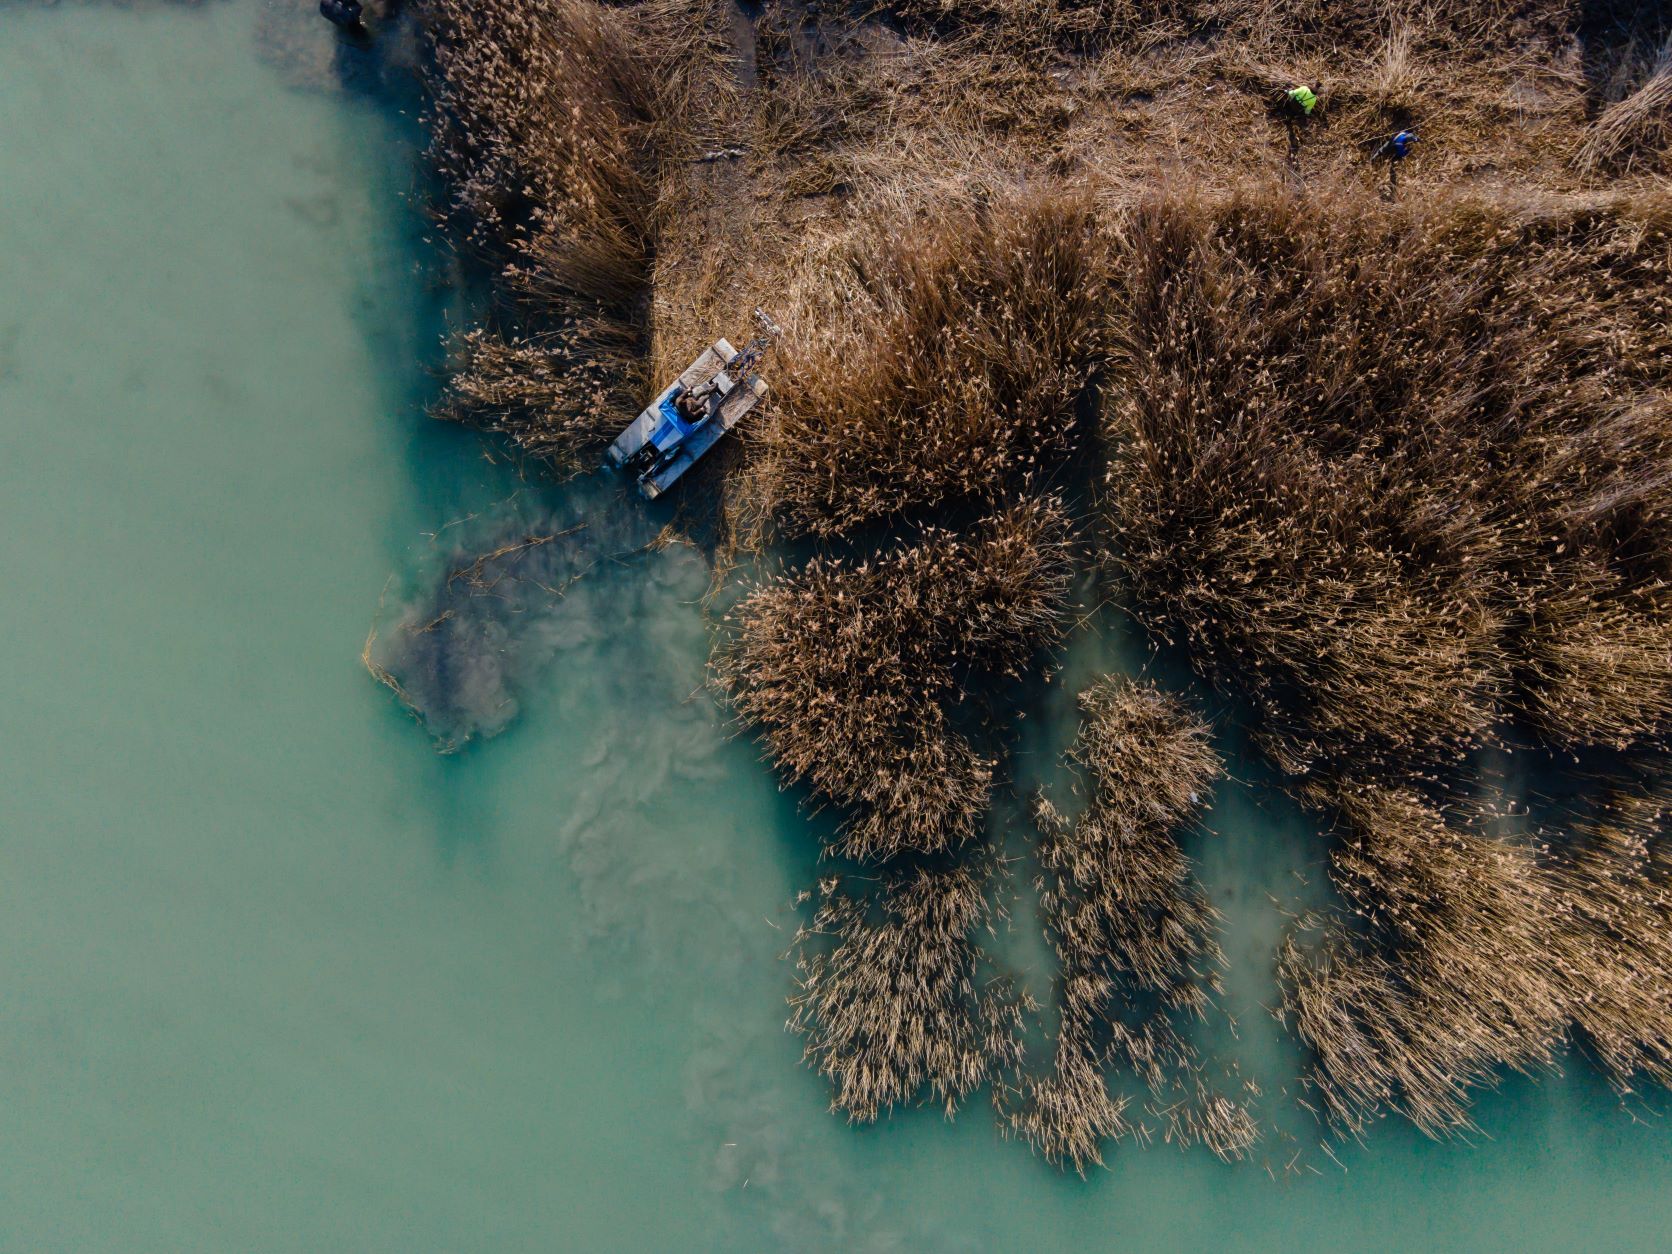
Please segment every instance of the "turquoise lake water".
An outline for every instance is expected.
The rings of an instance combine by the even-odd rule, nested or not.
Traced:
[[[1252,1164],[1224,1166],[1200,1150],[1114,1148],[1108,1171],[1066,1178],[998,1137],[982,1100],[951,1125],[924,1109],[858,1131],[825,1114],[825,1092],[783,1030],[793,895],[818,873],[806,822],[704,694],[703,562],[683,547],[597,572],[545,618],[515,717],[500,737],[445,758],[358,660],[381,597],[436,562],[445,525],[522,491],[543,509],[619,510],[597,488],[531,489],[484,456],[480,439],[422,417],[448,299],[411,200],[418,166],[411,120],[358,84],[308,3],[40,7],[0,2],[0,692],[0,1248],[20,1250],[1661,1250],[1672,1246],[1672,1126],[1628,1113],[1583,1067],[1483,1097],[1479,1143],[1434,1145],[1390,1121],[1331,1161],[1276,1137]],[[1315,897],[1323,845],[1308,827],[1256,786],[1228,785],[1196,850],[1227,919],[1228,1004],[1241,1028],[1207,1043],[1261,1081],[1284,1128],[1308,1131],[1285,1096],[1300,1061],[1266,1014],[1283,902]],[[1137,655],[1112,627],[1080,638],[1024,749],[1046,763],[1074,686]],[[1049,983],[1024,902],[1007,945],[1022,978],[1043,997]]]

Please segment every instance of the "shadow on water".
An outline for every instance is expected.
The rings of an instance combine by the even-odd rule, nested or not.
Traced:
[[[277,71],[287,86],[401,104],[417,101],[417,70],[420,53],[416,27],[393,0],[366,0],[367,33],[360,37],[350,36],[323,18],[318,0],[261,0],[255,21],[254,40],[258,56]]]
[[[411,489],[411,510],[390,515],[387,540],[394,551],[405,550],[416,529],[484,508],[525,486],[519,472],[494,454],[478,433],[454,424],[429,421],[423,415],[436,396],[449,327],[470,324],[483,301],[482,279],[434,229],[429,215],[441,192],[424,154],[429,140],[421,123],[425,99],[420,73],[421,48],[411,11],[399,10],[375,26],[371,39],[348,38],[321,16],[318,0],[260,0],[255,7],[251,39],[257,57],[292,91],[337,98],[349,106],[340,122],[316,137],[316,146],[297,159],[303,182],[320,190],[287,199],[293,211],[318,226],[322,251],[344,249],[337,183],[358,167],[372,166],[381,186],[395,188],[405,202],[405,211],[386,213],[382,230],[360,245],[365,254],[345,259],[355,274],[353,302],[348,311],[374,362],[386,412],[395,416]]]

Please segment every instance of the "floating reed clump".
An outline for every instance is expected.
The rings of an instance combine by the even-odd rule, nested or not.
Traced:
[[[1008,191],[980,204],[938,202],[885,208],[831,256],[822,258],[780,356],[774,418],[756,434],[757,508],[793,530],[827,536],[912,506],[932,506],[969,497],[990,501],[1048,468],[1073,442],[1075,408],[1099,359],[1100,309],[1107,280],[1108,243],[1087,196],[1073,191]]]
[[[992,765],[953,724],[950,710],[972,673],[1016,673],[1034,651],[1058,638],[1068,595],[1070,559],[1066,516],[1054,500],[1030,500],[1008,508],[964,535],[930,529],[912,546],[857,564],[817,557],[794,573],[762,583],[728,617],[734,629],[715,651],[714,672],[744,722],[756,726],[785,779],[808,782],[818,797],[853,809],[836,852],[855,858],[887,857],[904,850],[936,851],[958,844],[973,834],[988,804]]]
[[[1446,813],[1413,791],[1380,785],[1338,783],[1314,787],[1311,797],[1334,807],[1346,830],[1335,860],[1335,877],[1361,928],[1327,924],[1320,944],[1310,949],[1291,937],[1280,960],[1286,1010],[1316,1057],[1311,1080],[1327,1117],[1342,1131],[1357,1133],[1385,1107],[1397,1110],[1435,1137],[1470,1129],[1470,1091],[1507,1067],[1523,1071],[1550,1065],[1570,1039],[1585,1045],[1622,1092],[1641,1077],[1665,1084],[1672,1079],[1672,868],[1665,838],[1665,798],[1653,794],[1615,799],[1569,834],[1539,842],[1506,840],[1487,831],[1479,812]]]
[[[1627,743],[1662,733],[1672,721],[1668,476],[1672,471],[1672,338],[1667,321],[1669,225],[1664,207],[1617,202],[1514,216],[1471,201],[1395,211],[1348,190],[1302,199],[1265,187],[1215,201],[1184,194],[1155,199],[1135,212],[1114,337],[1117,385],[1108,411],[1110,551],[1152,629],[1187,640],[1206,675],[1253,698],[1272,757],[1292,772],[1329,760],[1405,764],[1444,760],[1489,738],[1504,717],[1520,713],[1566,744]]]
[[[1020,1055],[1020,1005],[1001,982],[978,991],[976,981],[979,952],[970,935],[991,919],[980,876],[968,866],[941,870],[919,869],[890,876],[881,894],[878,920],[864,900],[845,893],[834,878],[821,881],[819,906],[810,933],[804,933],[790,1028],[805,1038],[805,1059],[833,1085],[832,1107],[855,1121],[870,1122],[893,1106],[914,1101],[925,1088],[950,1117],[967,1096],[999,1070],[1016,1066]],[[813,951],[812,943],[818,936],[835,941],[833,949]]]
[[[1102,1070],[1109,1065],[1131,1067],[1168,1109],[1169,1139],[1202,1142],[1224,1158],[1245,1156],[1259,1134],[1247,1109],[1211,1091],[1201,1079],[1198,1052],[1173,1022],[1175,1015],[1205,1015],[1224,958],[1216,939],[1218,917],[1171,833],[1199,815],[1224,767],[1208,741],[1208,728],[1178,700],[1152,685],[1109,676],[1080,695],[1083,722],[1070,756],[1091,775],[1094,796],[1078,823],[1067,824],[1043,799],[1040,804],[1042,901],[1061,970],[1056,1058],[1050,1075],[1024,1081],[1008,1127],[1051,1161],[1081,1169],[1100,1160],[1100,1143],[1130,1130],[1122,1102],[1109,1099]]]
[[[524,450],[570,472],[588,463],[634,405],[633,359],[643,349],[665,168],[687,154],[719,96],[716,48],[701,28],[701,6],[656,2],[617,9],[587,0],[425,0],[418,11],[429,49],[431,156],[448,192],[443,217],[455,233],[502,264],[498,285],[520,330],[509,337],[478,327],[454,344],[455,371],[436,415],[470,421],[506,435]]]

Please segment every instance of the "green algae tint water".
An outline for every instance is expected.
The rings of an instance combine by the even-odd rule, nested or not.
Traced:
[[[1633,1119],[1582,1069],[1482,1099],[1482,1144],[1436,1146],[1391,1123],[1334,1163],[1274,1136],[1258,1163],[1228,1168],[1199,1151],[1114,1149],[1111,1171],[1066,1178],[998,1139],[981,1101],[950,1127],[928,1110],[855,1131],[825,1114],[825,1092],[782,1029],[793,896],[818,870],[803,820],[703,695],[702,562],[683,548],[595,576],[549,631],[552,660],[503,737],[443,759],[357,661],[386,581],[423,563],[431,532],[518,489],[472,437],[421,417],[444,301],[411,203],[417,136],[393,103],[358,90],[324,27],[301,0],[278,7],[0,6],[0,773],[0,1247],[19,1250],[1490,1250],[1663,1249],[1672,1243],[1672,1127]],[[1258,1079],[1285,1129],[1306,1132],[1286,1095],[1300,1060],[1265,1014],[1283,902],[1316,894],[1322,850],[1307,827],[1258,788],[1229,787],[1195,851],[1228,921],[1235,1041],[1221,1024],[1207,1047]],[[1044,774],[1068,731],[1072,688],[1099,670],[1143,661],[1113,627],[1081,637],[1023,741],[1024,773]],[[1044,995],[1049,976],[1024,899],[1005,945],[1022,979]]]

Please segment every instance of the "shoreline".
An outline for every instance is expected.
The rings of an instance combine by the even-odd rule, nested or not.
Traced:
[[[1503,1069],[1544,1064],[1580,1030],[1616,1085],[1672,1078],[1672,954],[1660,950],[1672,664],[1666,491],[1672,436],[1665,262],[1672,225],[1651,30],[1586,30],[1562,3],[1472,24],[1448,8],[1430,26],[1235,27],[1198,39],[1187,17],[1128,22],[1069,5],[900,6],[879,18],[770,6],[744,27],[730,8],[652,0],[622,10],[571,0],[531,9],[434,0],[417,11],[430,48],[432,150],[450,197],[440,212],[457,240],[500,271],[497,320],[460,338],[441,416],[476,423],[561,470],[576,471],[688,352],[761,303],[786,327],[763,415],[693,472],[684,517],[712,540],[718,575],[767,553],[815,553],[797,572],[752,580],[735,621],[718,625],[717,684],[793,782],[850,817],[836,853],[889,873],[881,907],[901,920],[936,911],[935,881],[962,901],[990,838],[981,825],[1017,698],[965,728],[967,696],[1002,674],[1046,680],[1053,646],[1079,611],[1053,593],[1021,619],[996,664],[970,642],[1007,613],[1005,580],[1046,578],[1060,546],[1238,710],[1290,794],[1335,833],[1340,922],[1274,956],[1331,1130],[1349,1135],[1389,1108],[1436,1136],[1468,1131],[1468,1091]],[[917,1062],[890,1062],[883,973],[927,946],[958,955],[948,972],[888,978],[968,983],[980,910],[961,907],[925,935],[837,907],[813,926],[796,1004],[826,1074],[901,1066],[880,1107],[937,1091],[950,1108],[994,1072],[1020,1075],[1022,1047],[979,1033],[1033,1013],[1024,1003],[962,1002],[910,1032]],[[1555,752],[1582,752],[1608,773],[1533,845],[1501,835],[1505,804],[1470,804],[1475,754],[1532,737]],[[1123,1126],[1094,1100],[1125,1028],[1105,1009],[1075,1034],[1072,1069],[1091,1136],[1044,1141],[1037,1093],[1003,1117],[1052,1157],[1083,1167]],[[1060,477],[1096,467],[1104,483],[1049,540],[1019,538],[953,575],[964,540],[1016,508],[1056,509]],[[1415,125],[1424,144],[1394,197],[1382,194],[1366,137]],[[1286,155],[1273,97],[1288,80],[1320,82],[1323,105]],[[1209,1136],[1200,1122],[1177,1133],[1238,1157],[1251,1138]],[[836,1098],[851,1118],[875,1119],[878,1102]],[[816,997],[834,961],[848,991]],[[1033,1082],[992,1079],[996,1103]],[[875,1022],[857,1035],[830,1035],[853,1015]],[[1185,1078],[1194,1061],[1151,1045]],[[1190,900],[1174,875],[1165,908]]]

